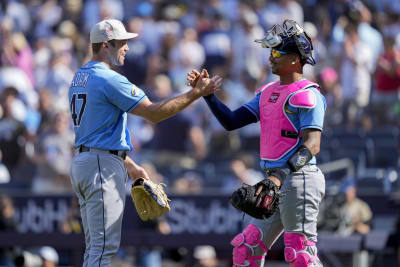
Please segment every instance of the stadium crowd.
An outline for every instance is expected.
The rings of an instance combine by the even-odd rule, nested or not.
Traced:
[[[257,88],[278,78],[271,73],[268,61],[269,52],[253,41],[264,36],[266,29],[289,18],[301,23],[313,41],[316,68],[306,68],[305,77],[320,84],[328,104],[320,162],[326,162],[346,156],[367,167],[399,168],[400,88],[400,2],[387,0],[242,0],[206,0],[200,1],[178,0],[165,1],[159,0],[7,0],[0,3],[0,188],[9,191],[25,190],[35,193],[70,193],[69,167],[73,153],[73,134],[67,95],[74,72],[89,59],[85,55],[90,54],[89,29],[98,21],[108,18],[123,20],[129,31],[139,33],[139,37],[129,41],[129,50],[123,67],[116,69],[144,91],[153,100],[163,99],[187,90],[186,74],[193,69],[207,68],[211,74],[224,77],[223,88],[217,94],[232,109],[251,100]],[[263,177],[257,165],[259,125],[255,124],[235,132],[226,132],[209,112],[201,99],[178,115],[156,125],[135,116],[130,116],[128,122],[135,149],[130,155],[143,165],[156,181],[168,183],[175,194],[198,193],[206,187],[213,187],[222,192],[229,193],[242,183],[252,184]],[[360,151],[366,152],[364,162],[360,157]]]
[[[254,39],[262,37],[266,29],[288,17],[300,22],[313,40],[317,68],[306,70],[305,77],[320,83],[328,104],[326,131],[333,129],[368,130],[379,125],[399,126],[400,105],[398,96],[400,85],[400,5],[395,1],[359,1],[347,0],[327,1],[295,0],[257,1],[211,0],[207,1],[126,1],[106,0],[22,1],[2,1],[0,13],[1,52],[0,85],[1,98],[0,145],[2,166],[0,181],[12,188],[24,188],[38,193],[71,191],[68,171],[72,154],[72,135],[67,94],[74,71],[88,59],[83,56],[91,48],[87,46],[90,27],[101,19],[116,18],[124,21],[130,31],[139,33],[139,37],[130,41],[125,65],[118,70],[155,100],[187,90],[186,73],[194,69],[207,68],[211,73],[223,76],[225,80],[219,95],[232,108],[249,101],[258,87],[277,78],[269,72],[268,51],[255,44]],[[132,154],[139,162],[150,161],[168,176],[181,174],[164,171],[163,166],[192,169],[208,160],[225,159],[239,151],[257,151],[258,125],[236,132],[225,132],[205,107],[203,100],[177,116],[157,125],[153,124],[131,115],[129,122],[135,150]]]

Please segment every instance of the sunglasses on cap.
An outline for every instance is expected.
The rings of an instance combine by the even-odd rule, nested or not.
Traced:
[[[278,58],[282,56],[283,55],[289,54],[289,53],[273,49],[271,49],[271,54],[273,58]]]

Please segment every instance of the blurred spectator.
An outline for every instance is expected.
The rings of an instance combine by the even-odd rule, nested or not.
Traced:
[[[162,267],[162,252],[161,248],[147,247],[138,247],[136,267]],[[167,235],[171,233],[171,229],[164,215],[152,221],[140,222],[139,228],[144,230],[148,230],[155,231],[164,235]],[[154,165],[150,162],[144,162],[140,164],[146,171],[153,182],[160,183],[165,182],[163,175],[158,172]],[[126,193],[130,195],[130,191]]]
[[[3,155],[2,156],[2,152],[0,149],[0,184],[6,184],[10,182],[11,178],[9,171],[6,166],[2,163],[2,159]]]
[[[254,40],[265,34],[262,28],[259,24],[259,20],[256,13],[245,4],[241,4],[239,11],[240,16],[239,21],[236,25],[233,25],[232,41],[232,71],[231,69],[232,78],[238,78],[243,73],[248,73],[250,77],[257,80],[262,76],[264,67],[266,64],[268,57],[265,49],[255,43]],[[256,88],[250,88],[254,90]],[[231,76],[227,74],[226,76]]]
[[[394,230],[389,236],[386,245],[386,247],[393,249],[395,253],[396,257],[397,267],[399,267],[400,265],[400,216],[398,216],[395,225]]]
[[[210,28],[205,30],[200,39],[205,51],[205,59],[204,68],[211,70],[216,66],[222,66],[227,67],[230,60],[232,51],[230,38],[228,34],[229,26],[229,22],[217,11],[215,11],[211,18]]]
[[[19,250],[14,260],[14,262],[15,266],[20,267],[43,267],[43,261],[41,257],[35,253],[28,250]]]
[[[8,87],[3,90],[0,99],[3,113],[0,119],[0,151],[7,151],[3,155],[3,164],[9,169],[12,178],[19,164],[24,156],[24,152],[25,140],[24,136],[26,131],[24,124],[17,118],[24,118],[25,116],[24,105],[18,99],[18,93],[16,89],[12,87]]]
[[[168,182],[163,175],[157,169],[155,165],[151,162],[144,159],[141,163],[140,165],[144,168],[151,180],[156,183],[163,183],[168,184]],[[134,181],[133,179],[129,179],[127,183],[127,189],[126,194],[129,195],[130,195],[130,188]]]
[[[297,21],[302,26],[304,19],[304,15],[302,6],[298,2],[294,0],[274,0],[272,1],[268,1],[265,6],[261,11],[262,24],[265,29],[269,29],[275,24],[279,24],[286,19],[291,19]]]
[[[227,131],[223,128],[215,117],[211,115],[210,110],[205,112],[209,130],[208,153],[207,160],[215,160],[228,157],[234,152],[240,148],[240,139],[238,131]],[[231,105],[229,95],[225,89],[221,89],[215,93],[220,100],[229,103],[226,105]]]
[[[376,74],[376,83],[372,101],[374,108],[377,123],[382,124],[387,124],[394,121],[393,115],[394,104],[399,101],[400,87],[400,49],[395,46],[395,40],[391,37],[387,37],[384,42],[385,46],[384,53],[378,58],[375,76]]]
[[[13,232],[17,230],[17,222],[15,216],[15,211],[13,201],[11,198],[5,195],[0,195],[0,232]],[[12,247],[8,248],[3,248],[3,246],[0,250],[0,265],[10,266],[10,265],[13,260],[14,256],[14,252]]]
[[[193,255],[197,262],[194,267],[221,267],[217,258],[216,252],[214,247],[207,245],[201,245],[203,246],[198,246],[194,248],[194,252]]]
[[[52,93],[49,89],[45,88],[44,88],[39,91],[39,104],[38,109],[41,118],[40,123],[38,130],[39,135],[46,132],[50,130],[52,123],[52,119],[55,115],[56,112],[54,108],[54,103],[53,99],[54,97]]]
[[[173,117],[159,123],[154,126],[154,135],[152,140],[147,144],[147,148],[155,150],[161,159],[166,153],[168,158],[172,160],[190,156],[198,160],[202,160],[206,155],[206,146],[204,133],[198,121],[198,117],[195,113],[194,107],[188,107],[186,110]],[[171,95],[172,93],[172,89],[170,79],[164,75],[158,75],[155,80],[155,88],[153,94],[154,99],[162,99]]]
[[[18,32],[11,35],[11,38],[3,40],[3,50],[2,57],[1,62],[2,60],[2,65],[7,66],[11,66],[16,67],[24,71],[33,87],[35,84],[33,73],[33,60],[32,51],[29,44],[26,39],[23,33]]]
[[[52,55],[46,77],[44,87],[51,89],[52,93],[54,94],[55,98],[54,97],[55,107],[61,109],[65,109],[69,108],[67,99],[68,89],[73,78],[74,73],[71,67],[73,62],[73,59],[70,52],[72,49],[72,44],[71,40],[67,38],[53,37],[50,41],[50,46],[52,51]]]
[[[337,231],[342,221],[341,215],[341,211],[342,207],[346,202],[346,197],[344,193],[340,192],[336,192],[330,193],[328,192],[322,202],[321,205],[320,211],[318,215],[318,230],[333,232]]]
[[[54,248],[48,246],[44,246],[39,249],[38,253],[41,258],[43,262],[41,266],[42,267],[56,267],[58,266],[59,256],[57,252]]]
[[[38,97],[37,93],[29,80],[28,76],[20,68],[12,67],[4,67],[0,69],[0,94],[5,88],[12,87],[18,91],[18,97],[22,100],[21,102],[27,105],[33,109],[37,107]],[[24,117],[21,117],[20,120],[24,120]],[[20,109],[25,109],[25,106]]]
[[[146,80],[147,71],[149,58],[150,54],[149,48],[143,39],[142,34],[144,31],[144,24],[143,20],[139,17],[134,17],[129,20],[127,32],[133,32],[138,33],[138,37],[135,38],[128,41],[129,50],[126,55],[125,60],[124,66],[122,68],[124,73],[129,81],[133,83],[139,87],[143,86]]]
[[[236,156],[232,160],[230,164],[230,169],[233,175],[234,176],[229,176],[224,179],[221,190],[226,194],[230,194],[234,191],[240,187],[244,185],[253,185],[260,181],[264,179],[264,175],[258,170],[254,169],[255,163],[255,158],[250,154],[242,153]]]
[[[318,82],[321,86],[322,93],[325,97],[327,104],[327,111],[326,122],[327,126],[332,126],[339,125],[343,122],[342,105],[343,105],[342,88],[338,81],[338,74],[333,68],[329,67],[324,67],[321,71],[318,78]]]
[[[345,29],[346,37],[345,41],[343,43],[343,54],[341,64],[341,84],[343,89],[344,107],[345,116],[348,120],[347,122],[348,126],[354,126],[362,113],[365,107],[369,104],[371,84],[371,67],[372,53],[368,46],[360,41],[357,29],[357,25],[353,24],[348,24]]]
[[[176,194],[182,195],[189,194],[198,194],[202,192],[203,188],[203,177],[201,177],[198,173],[190,171],[186,171],[188,172],[185,172],[179,177],[174,181],[172,189],[173,193]]]
[[[343,187],[343,192],[345,192],[346,197],[346,201],[341,208],[341,221],[338,230],[337,229],[338,234],[346,236],[353,234],[360,234],[364,235],[368,233],[371,229],[372,216],[372,212],[370,208],[367,203],[360,199],[356,197],[356,187],[354,181],[347,181]]]
[[[325,45],[321,40],[321,37],[316,26],[316,25],[311,22],[304,22],[304,29],[306,33],[307,31],[308,36],[311,38],[313,46],[313,56],[316,62],[318,62],[317,67],[317,68],[312,67],[311,65],[307,64],[304,67],[303,73],[306,79],[308,79],[312,81],[317,81],[317,73],[319,68],[322,68],[318,66],[325,66],[327,63],[328,57],[328,53],[327,49]]]
[[[72,157],[73,143],[73,135],[69,127],[69,115],[65,112],[58,112],[54,117],[52,121],[52,126],[50,130],[42,134],[38,139],[36,153],[33,159],[39,166],[37,177],[33,180],[32,190],[37,193],[52,192],[71,192],[71,187],[69,179],[69,169]]]
[[[205,54],[204,49],[198,41],[198,38],[196,30],[192,28],[188,28],[183,31],[183,38],[179,40],[177,44],[172,48],[169,55],[169,59],[171,62],[171,67],[169,70],[169,74],[171,77],[173,85],[180,90],[184,90],[186,83],[185,75],[193,69],[199,69],[203,64],[205,60]]]
[[[360,41],[366,44],[370,49],[372,53],[371,68],[372,72],[374,70],[376,65],[376,61],[379,56],[383,51],[384,47],[382,34],[375,28],[371,25],[372,21],[372,15],[369,9],[360,1],[353,1],[357,7],[357,11],[359,12],[359,18],[358,33],[360,37]]]
[[[82,233],[81,217],[80,213],[80,209],[79,205],[78,198],[74,196],[71,201],[68,212],[63,220],[60,224],[60,231],[65,234],[69,234],[73,233],[78,234]]]
[[[61,20],[62,12],[61,6],[58,5],[57,1],[51,0],[45,0],[42,5],[37,6],[36,15],[37,22],[34,26],[33,32],[35,37],[44,38],[52,36],[53,32],[52,33],[52,28],[56,26]]]

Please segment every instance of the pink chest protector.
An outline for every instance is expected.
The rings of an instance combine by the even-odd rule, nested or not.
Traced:
[[[285,108],[286,104],[296,107],[305,108],[311,108],[315,107],[316,101],[316,96],[314,92],[308,88],[313,86],[319,88],[319,85],[306,80],[302,80],[288,85],[280,85],[280,81],[267,84],[258,89],[257,92],[261,92],[259,105],[260,109],[260,123],[261,127],[260,140],[260,157],[264,160],[275,161],[280,159],[298,144],[300,140],[299,131],[286,115]]]

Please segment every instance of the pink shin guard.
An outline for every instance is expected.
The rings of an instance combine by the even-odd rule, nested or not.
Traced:
[[[313,256],[308,252],[306,250],[308,246],[316,246],[315,242],[309,241],[307,239],[304,235],[295,233],[284,233],[284,238],[285,248],[284,253],[286,262],[289,262],[291,267],[307,267],[311,265],[317,257],[317,255]]]
[[[250,223],[243,231],[234,237],[231,243],[234,247],[233,252],[233,267],[242,266],[260,267],[255,261],[260,261],[264,259],[265,255],[261,256],[254,256],[254,249],[259,246],[267,254],[268,249],[262,242],[262,236],[263,238],[262,232],[258,227]]]

